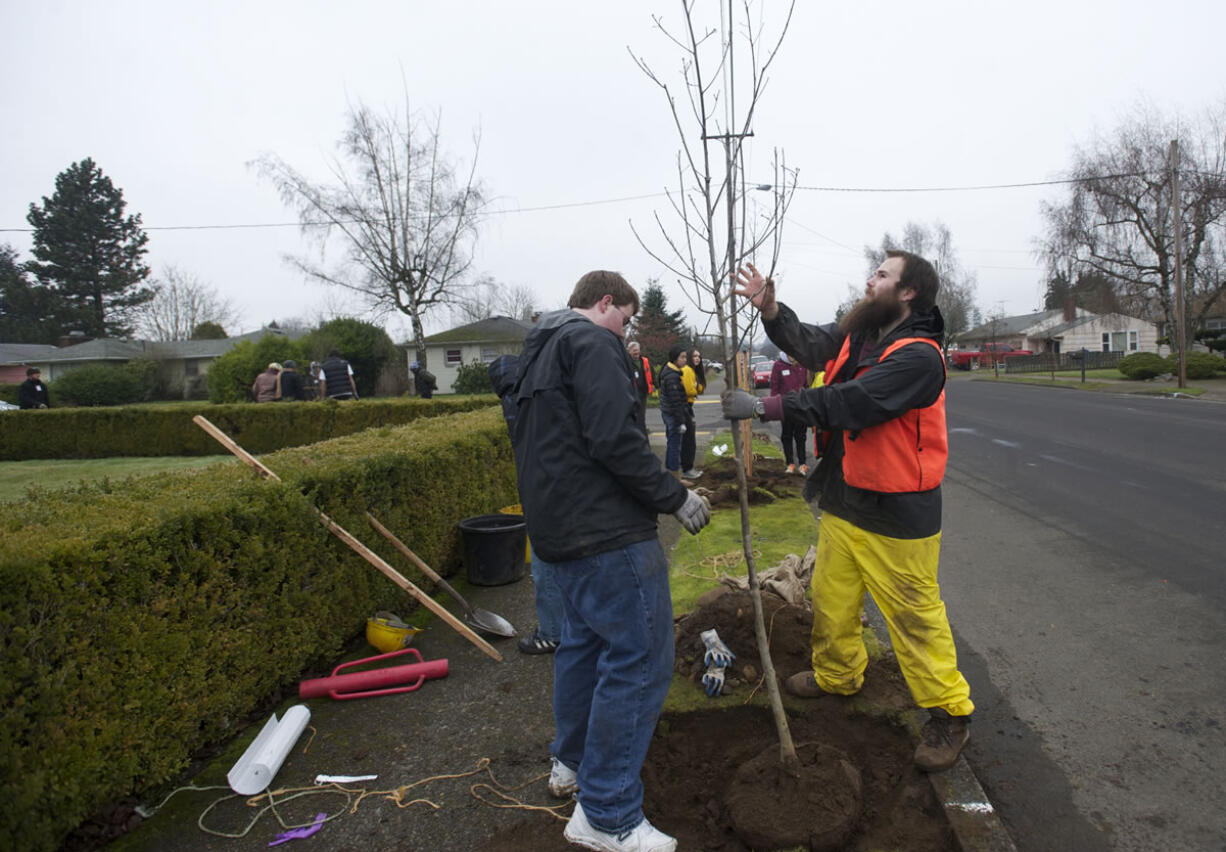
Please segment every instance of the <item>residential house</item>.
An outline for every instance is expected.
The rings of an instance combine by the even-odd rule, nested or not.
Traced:
[[[427,368],[436,376],[439,392],[451,392],[453,384],[458,377],[460,366],[475,361],[488,364],[502,354],[517,354],[521,352],[524,339],[535,323],[502,316],[495,316],[425,337]],[[407,345],[409,362],[416,360],[416,354],[410,341]]]
[[[302,331],[289,332],[279,328],[262,328],[246,334],[217,340],[157,341],[125,341],[109,339],[96,339],[61,347],[29,344],[0,344],[0,381],[24,381],[26,368],[31,366],[40,368],[44,382],[52,383],[68,371],[82,366],[101,365],[119,366],[136,359],[153,359],[161,363],[160,377],[166,388],[181,388],[185,399],[205,396],[205,376],[211,364],[242,341],[257,342],[268,334],[282,335],[295,339],[307,333]],[[20,379],[11,378],[20,374]]]
[[[44,356],[57,350],[57,346],[46,344],[18,344],[0,343],[0,383],[17,384],[25,381],[27,367],[34,366],[43,369],[40,359]],[[44,373],[43,380],[48,378]]]
[[[1158,326],[1148,321],[1119,314],[1095,314],[1081,308],[1071,307],[1016,316],[995,318],[957,336],[957,344],[963,348],[980,348],[986,343],[1002,344],[1038,353],[1069,353],[1085,349],[1098,352],[1158,352]]]

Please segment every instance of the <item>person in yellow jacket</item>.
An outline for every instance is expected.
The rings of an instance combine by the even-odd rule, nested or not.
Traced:
[[[695,419],[693,405],[695,399],[705,391],[705,369],[702,363],[701,353],[696,349],[684,355],[686,360],[682,367],[682,380],[687,399],[686,412],[686,430],[682,437],[680,460],[683,477],[691,480],[701,475],[701,471],[694,468],[696,449]]]
[[[916,704],[930,711],[914,761],[924,771],[939,771],[953,766],[970,736],[969,725],[974,707],[967,681],[958,668],[952,633],[937,580],[941,532],[941,486],[948,455],[945,415],[945,367],[940,345],[945,325],[935,302],[940,280],[930,262],[912,253],[891,251],[866,283],[865,295],[839,323],[818,326],[801,323],[794,312],[774,299],[774,284],[751,267],[738,273],[736,294],[746,296],[760,312],[769,339],[813,370],[825,365],[825,385],[761,399],[733,388],[722,395],[724,415],[731,419],[796,417],[825,431],[829,437],[820,462],[806,484],[820,491],[821,527],[813,581],[812,667],[787,678],[785,688],[794,695],[813,699],[829,694],[852,695],[862,687],[867,660],[859,615],[865,591],[870,591],[886,620],[900,667]]]

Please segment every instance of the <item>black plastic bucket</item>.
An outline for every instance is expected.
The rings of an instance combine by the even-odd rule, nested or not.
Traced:
[[[501,585],[520,580],[525,572],[526,526],[522,515],[488,514],[463,519],[459,523],[464,545],[464,559],[468,582],[478,585]]]

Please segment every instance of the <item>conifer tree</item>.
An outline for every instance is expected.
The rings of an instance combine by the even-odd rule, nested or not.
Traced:
[[[141,228],[140,214],[124,216],[126,204],[122,193],[90,158],[72,164],[57,176],[55,194],[43,198],[41,206],[31,203],[27,219],[33,228],[33,261],[26,262],[26,269],[45,286],[53,288],[66,308],[65,325],[94,337],[126,337],[130,335],[133,310],[153,297],[153,289],[141,286],[151,270],[143,263],[148,238]]]

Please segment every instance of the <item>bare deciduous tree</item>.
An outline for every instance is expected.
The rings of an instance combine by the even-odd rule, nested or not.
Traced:
[[[947,225],[938,221],[929,226],[913,222],[906,222],[901,239],[896,238],[888,232],[884,233],[879,247],[864,246],[869,276],[885,259],[887,250],[903,250],[919,255],[932,262],[937,269],[940,281],[937,303],[945,322],[945,345],[958,334],[969,329],[975,309],[977,278],[975,273],[963,267],[954,247],[951,232]]]
[[[719,6],[722,21],[718,29],[695,22],[696,0],[681,0],[684,24],[677,33],[667,29],[658,15],[653,18],[659,31],[681,51],[681,96],[639,56],[632,55],[641,70],[664,94],[682,146],[677,157],[678,186],[668,194],[677,225],[668,226],[657,212],[654,220],[665,248],[654,250],[636,228],[633,233],[647,252],[671,272],[698,310],[717,320],[728,380],[737,385],[736,360],[742,338],[738,327],[733,276],[743,262],[749,261],[773,274],[779,251],[784,218],[796,185],[797,172],[788,169],[781,150],[774,150],[771,183],[763,187],[771,192],[772,203],[763,209],[749,199],[743,141],[752,134],[753,118],[767,82],[767,73],[788,30],[794,5],[790,4],[777,38],[763,45],[763,23],[754,16],[749,0],[744,0],[740,25],[734,17],[732,0]],[[745,456],[749,449],[738,428],[732,431],[738,478],[742,540],[755,619],[755,630],[766,687],[779,740],[781,765],[791,774],[799,775],[800,765],[783,708],[769,650],[749,522]],[[768,255],[766,263],[757,258],[760,251]],[[747,55],[739,56],[737,48],[744,47]]]
[[[536,299],[534,291],[527,285],[511,285],[500,283],[490,274],[483,274],[471,283],[460,288],[450,306],[453,319],[463,323],[470,323],[496,316],[504,316],[519,320],[530,320],[536,309]]]
[[[787,167],[782,149],[774,149],[770,184],[747,185],[743,142],[750,135],[757,105],[768,82],[767,73],[786,35],[794,4],[790,4],[776,39],[763,47],[764,26],[754,18],[749,0],[742,5],[743,21],[738,28],[730,0],[718,29],[695,21],[695,0],[683,0],[684,25],[678,32],[670,31],[659,16],[653,16],[658,30],[681,51],[681,95],[641,57],[632,53],[638,66],[664,94],[681,144],[677,157],[677,186],[668,192],[674,223],[669,225],[657,212],[654,223],[664,247],[654,248],[631,222],[631,227],[641,246],[672,273],[698,311],[716,319],[725,362],[730,366],[751,326],[738,330],[738,311],[731,294],[733,273],[747,259],[773,273],[778,257],[784,218],[796,186],[797,172]],[[737,45],[747,49],[739,70],[745,75],[738,86],[736,75]],[[760,203],[751,193],[758,190],[769,192],[770,204]],[[768,256],[764,265],[758,257],[761,251]],[[739,113],[735,102],[739,95],[742,107]]]
[[[194,331],[201,323],[210,322],[223,327],[232,326],[238,315],[232,303],[219,295],[215,288],[202,282],[195,275],[172,265],[166,265],[158,279],[153,282],[155,296],[140,309],[138,326],[147,339],[159,341],[179,341],[191,339]]]
[[[439,115],[428,121],[408,109],[378,113],[360,103],[349,110],[350,127],[339,142],[340,154],[329,163],[334,183],[318,185],[271,153],[254,161],[261,174],[275,185],[285,203],[296,208],[303,232],[319,242],[320,261],[297,257],[288,259],[311,279],[345,288],[360,295],[376,315],[397,312],[409,317],[417,361],[427,364],[423,318],[434,306],[450,304],[470,267],[477,227],[487,198],[475,173],[480,138],[475,136],[473,160],[466,173],[442,153]],[[328,241],[339,236],[346,250],[343,261],[331,269],[323,265]]]
[[[1152,319],[1164,319],[1170,329],[1175,323],[1175,250],[1169,156],[1170,140],[1179,139],[1183,257],[1189,318],[1197,325],[1226,300],[1226,111],[1226,102],[1206,112],[1198,122],[1164,115],[1143,105],[1109,137],[1098,136],[1088,147],[1076,149],[1068,199],[1042,206],[1047,229],[1038,252],[1047,263],[1050,277],[1059,275],[1072,282],[1082,273],[1095,272],[1116,283],[1116,303]]]

